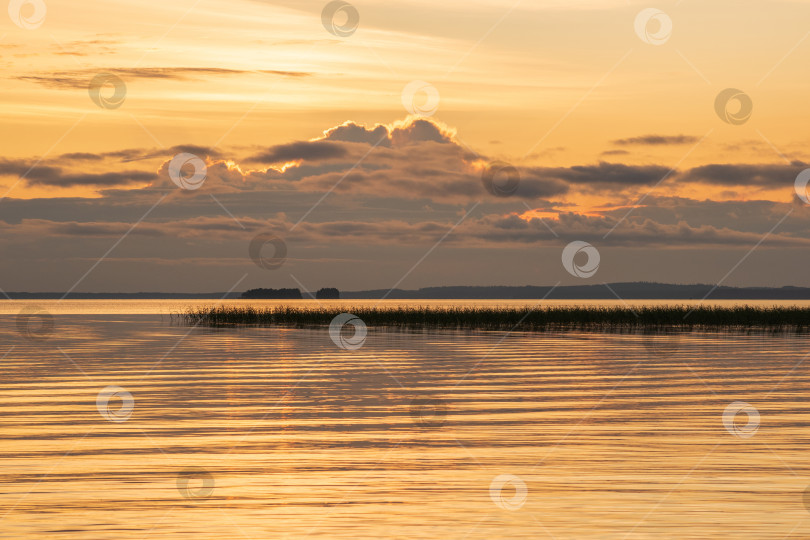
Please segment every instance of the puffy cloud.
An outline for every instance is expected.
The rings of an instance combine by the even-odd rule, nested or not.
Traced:
[[[378,125],[370,129],[365,126],[357,124],[353,122],[347,122],[341,125],[331,128],[324,132],[324,139],[332,141],[363,143],[372,145],[379,144],[383,146],[390,146],[389,132],[387,127],[383,125]]]
[[[447,210],[484,201],[477,214],[458,227],[449,240],[479,245],[542,243],[550,239],[548,225],[562,238],[577,238],[624,245],[678,246],[693,245],[753,245],[787,210],[787,204],[768,201],[700,201],[685,198],[648,196],[626,221],[627,203],[668,177],[670,182],[733,186],[792,187],[794,177],[806,164],[712,164],[678,172],[661,165],[634,165],[605,162],[564,167],[515,167],[520,179],[513,198],[498,198],[486,191],[481,180],[490,158],[472,153],[457,138],[453,130],[435,120],[409,118],[399,122],[369,126],[348,122],[325,130],[320,138],[275,145],[244,159],[230,152],[197,145],[180,145],[165,149],[127,149],[113,152],[64,154],[54,161],[0,160],[0,175],[25,177],[29,185],[52,187],[92,187],[104,197],[84,204],[79,214],[54,210],[55,201],[37,210],[35,201],[7,206],[7,215],[22,227],[46,227],[45,220],[33,221],[25,218],[58,215],[61,220],[47,225],[47,234],[92,237],[114,236],[127,230],[118,215],[120,208],[149,208],[161,194],[171,193],[162,204],[163,223],[142,223],[138,233],[177,238],[227,238],[268,227],[268,220],[255,217],[281,211],[309,218],[295,228],[295,237],[314,243],[353,242],[424,242],[442,235],[453,221]],[[207,163],[207,177],[201,190],[181,191],[168,178],[168,165],[175,153],[194,153]],[[766,245],[804,246],[810,234],[810,211],[801,208]],[[604,208],[574,211],[579,196],[595,192],[617,200]],[[273,230],[290,230],[294,221],[273,220]],[[520,217],[522,201],[538,211]],[[133,170],[120,164],[143,161],[143,170]],[[326,201],[313,215],[309,212],[322,197]],[[80,208],[73,199],[64,201],[71,208]]]

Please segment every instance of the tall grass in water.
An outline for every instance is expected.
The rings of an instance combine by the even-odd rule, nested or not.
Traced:
[[[810,327],[810,308],[799,307],[705,306],[662,306],[631,307],[570,306],[524,307],[373,307],[355,306],[308,308],[278,306],[258,309],[253,307],[218,307],[189,310],[181,316],[181,322],[191,325],[216,326],[243,325],[276,326],[315,326],[328,325],[334,317],[344,312],[352,313],[370,327],[431,328],[486,330],[607,329],[653,329],[674,328],[806,330]]]

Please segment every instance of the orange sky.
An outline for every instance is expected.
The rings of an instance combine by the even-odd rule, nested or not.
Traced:
[[[763,201],[789,206],[795,197],[790,179],[806,160],[808,79],[810,2],[664,2],[651,12],[647,3],[624,0],[478,2],[355,2],[324,23],[325,2],[192,0],[169,3],[146,1],[13,2],[0,29],[0,58],[6,78],[2,99],[5,128],[0,134],[6,166],[0,177],[0,194],[9,199],[38,201],[75,197],[101,200],[110,184],[75,182],[76,175],[134,174],[143,180],[114,181],[116,189],[138,191],[158,185],[148,177],[165,168],[175,146],[208,148],[207,164],[228,163],[228,171],[246,176],[285,164],[246,161],[262,148],[323,139],[325,131],[349,121],[372,128],[379,123],[391,127],[420,111],[452,135],[454,147],[471,153],[448,170],[478,175],[489,161],[500,160],[518,167],[523,175],[552,176],[569,187],[496,213],[556,221],[568,213],[595,219],[626,211],[647,196],[710,202]],[[659,183],[647,179],[602,187],[576,176],[582,166],[600,182],[607,163],[651,174],[672,169],[674,174]],[[736,125],[723,121],[714,100],[725,88],[738,88],[754,106],[750,116]],[[98,106],[87,92],[95,76],[111,73],[120,79],[123,102],[116,108]],[[39,175],[50,166],[74,181],[21,179],[20,169],[31,165]],[[756,173],[701,170],[701,166],[762,166]],[[62,157],[77,153],[108,156],[102,159],[76,161]],[[288,162],[301,171],[324,164],[300,160]],[[359,16],[358,27],[347,29],[347,12]],[[716,228],[733,228],[737,209]],[[448,199],[426,197],[425,207],[446,204]],[[373,170],[384,157],[374,154],[365,165]],[[112,86],[101,89],[99,103],[112,97]],[[731,100],[724,111],[733,116],[740,102]],[[427,86],[429,91],[403,96],[404,91]],[[667,219],[674,224],[687,217],[679,212]]]

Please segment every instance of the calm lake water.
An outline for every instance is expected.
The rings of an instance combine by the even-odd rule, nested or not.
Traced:
[[[128,302],[4,302],[0,319],[1,383],[0,538],[352,538],[440,539],[543,538],[809,538],[810,423],[810,336],[688,333],[672,335],[576,333],[435,332],[413,333],[370,330],[360,349],[344,350],[334,344],[326,329],[213,329],[172,326],[165,315],[190,304],[176,301]],[[16,314],[35,305],[52,313],[53,328]]]

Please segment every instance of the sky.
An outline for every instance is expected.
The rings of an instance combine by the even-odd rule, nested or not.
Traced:
[[[153,292],[212,292],[264,287],[380,289],[454,285],[566,285],[637,281],[809,287],[810,212],[803,170],[808,169],[810,1],[663,1],[655,5],[629,0],[388,2],[209,0],[91,2],[84,0],[12,0],[0,25],[0,63],[4,72],[0,166],[0,288],[4,291]]]

